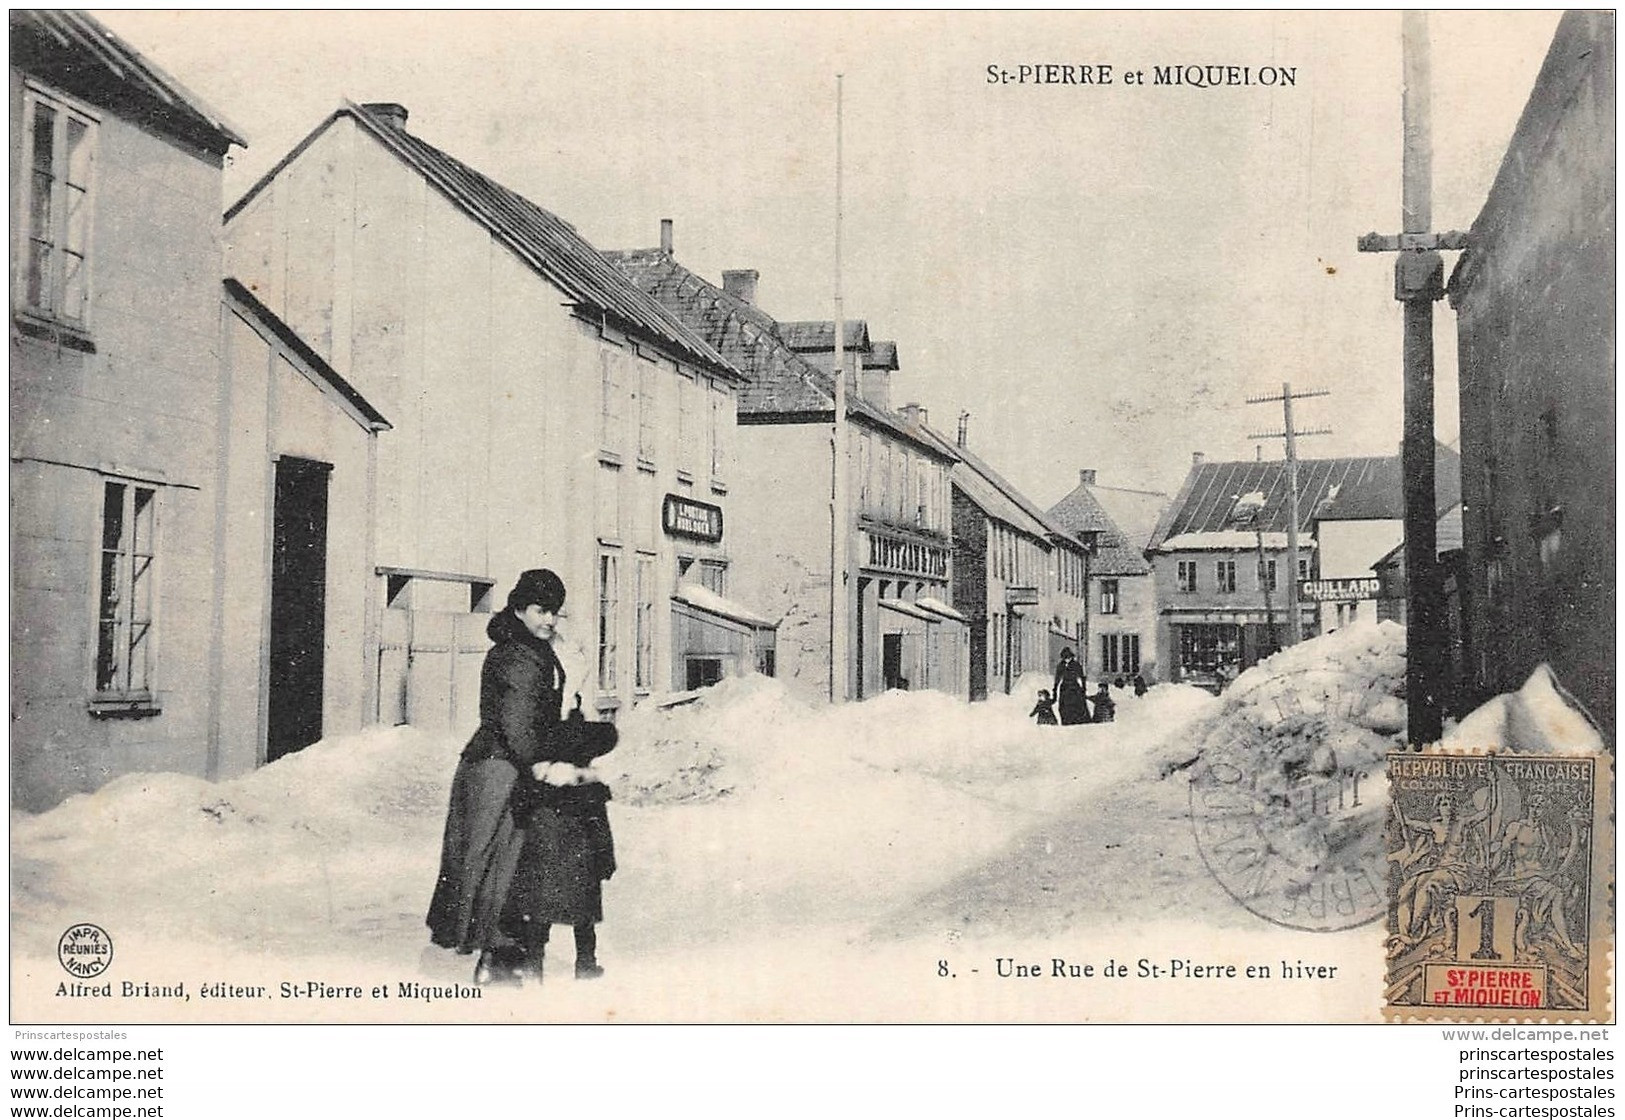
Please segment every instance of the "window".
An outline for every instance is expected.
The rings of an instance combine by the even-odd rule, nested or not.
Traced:
[[[619,567],[620,555],[618,551],[606,550],[599,554],[598,595],[599,618],[597,670],[598,692],[611,695],[618,691],[618,646],[619,624]]]
[[[725,594],[727,563],[723,561],[716,561],[706,560],[699,563],[699,584],[719,595]]]
[[[695,386],[692,378],[680,375],[678,386],[678,471],[691,477],[696,460],[695,447],[698,437],[694,402]]]
[[[655,557],[641,553],[636,559],[636,596],[634,686],[637,691],[646,692],[652,688],[654,673],[654,638],[655,616],[654,611]]]
[[[98,698],[124,700],[151,698],[153,673],[154,571],[156,535],[156,489],[131,482],[109,480],[104,484],[95,687]]]
[[[1197,563],[1193,561],[1178,561],[1178,591],[1186,593],[1195,592],[1197,588]]]
[[[711,479],[721,480],[725,473],[723,450],[724,414],[725,395],[714,389],[709,394],[710,405],[709,418],[710,474]]]
[[[1100,583],[1100,613],[1104,615],[1113,615],[1119,613],[1119,581],[1115,579],[1103,579]]]
[[[621,504],[620,500],[621,468],[607,463],[600,463],[597,475],[596,510],[596,527],[598,538],[605,540],[621,540]]]
[[[26,133],[28,178],[26,208],[18,223],[25,239],[19,262],[23,272],[22,297],[28,311],[76,325],[83,325],[88,313],[87,261],[91,216],[90,196],[95,154],[96,126],[94,119],[31,87],[25,91]]]
[[[1298,581],[1306,581],[1310,579],[1310,560],[1307,558],[1299,558],[1297,562]]]
[[[1130,675],[1140,672],[1139,634],[1107,634],[1101,636],[1101,673],[1115,675]]]
[[[641,460],[652,462],[655,457],[656,431],[655,427],[657,371],[655,365],[646,362],[640,363],[638,378],[638,455]]]
[[[1265,561],[1259,561],[1257,568],[1258,574],[1258,581],[1261,588],[1272,592],[1277,590],[1277,561],[1273,559]]]
[[[624,391],[620,369],[609,352],[605,351],[600,354],[601,372],[601,411],[600,446],[604,451],[620,452],[624,425],[623,406]]]
[[[1217,590],[1222,593],[1233,593],[1236,589],[1236,566],[1234,560],[1217,560],[1215,564],[1215,574]]]

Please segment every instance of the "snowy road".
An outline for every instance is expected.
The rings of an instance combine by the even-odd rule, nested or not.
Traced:
[[[685,708],[632,712],[612,756],[613,818],[621,872],[607,886],[599,949],[610,975],[590,984],[551,974],[541,993],[419,1003],[260,1001],[158,1003],[133,999],[76,1003],[57,994],[56,940],[70,922],[95,921],[116,939],[119,959],[109,977],[198,985],[208,979],[276,985],[312,977],[392,988],[401,981],[466,985],[471,961],[427,946],[421,917],[433,878],[447,790],[459,743],[401,728],[325,742],[235,781],[215,785],[175,775],[136,775],[12,825],[13,1014],[50,1020],[211,1019],[887,1020],[1342,1020],[1374,1016],[1381,940],[1373,927],[1340,934],[1297,933],[1249,915],[1206,873],[1192,835],[1184,774],[1161,775],[1219,703],[1196,689],[1162,685],[1141,701],[1126,695],[1113,725],[1039,729],[1026,720],[1025,692],[970,706],[932,693],[895,693],[845,708],[804,707],[767,679],[728,681]],[[1190,987],[1162,976],[1100,977],[1108,961],[1164,966],[1202,957],[1244,965],[1302,958],[1335,964],[1343,981],[1318,987],[1262,987],[1239,979]],[[1019,980],[998,974],[1015,961],[1095,975]],[[569,934],[560,930],[555,950],[567,965]]]

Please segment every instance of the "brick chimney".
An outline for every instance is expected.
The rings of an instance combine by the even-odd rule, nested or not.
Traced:
[[[1191,461],[1193,466],[1202,465],[1205,461],[1205,453],[1201,451],[1192,451]]]
[[[968,448],[968,424],[971,414],[967,411],[961,411],[958,418],[957,446],[961,448]]]
[[[724,291],[747,304],[755,305],[759,271],[752,269],[742,269],[740,270],[724,270],[722,274]]]
[[[918,428],[928,425],[928,410],[916,402],[911,402],[902,406],[898,411],[910,428]]]
[[[398,103],[390,102],[363,103],[362,108],[385,125],[396,130],[404,131],[409,115],[406,107]]]
[[[662,253],[672,254],[674,241],[673,232],[674,222],[669,218],[663,218],[660,222],[660,235],[659,246]]]
[[[1094,486],[1096,482],[1097,473],[1096,469],[1090,468],[1085,468],[1079,470],[1079,480],[1081,485],[1088,486]]]

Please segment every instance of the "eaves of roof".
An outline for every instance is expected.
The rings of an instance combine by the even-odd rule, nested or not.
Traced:
[[[532,270],[563,293],[578,309],[599,315],[619,329],[652,342],[708,371],[738,383],[746,380],[741,372],[655,300],[641,291],[566,222],[411,133],[378,120],[364,108],[347,101],[314,130],[225,213],[227,223],[245,208],[272,180],[338,119],[348,116],[365,133],[418,174],[472,220],[492,234]]]
[[[34,73],[76,96],[121,112],[137,122],[220,156],[231,146],[247,147],[243,133],[192,91],[83,10],[14,9],[9,12],[11,65],[26,73]]]
[[[368,428],[375,431],[392,429],[392,425],[368,399],[306,343],[304,339],[253,294],[248,287],[235,278],[225,278],[223,285],[228,297],[257,319],[319,377],[344,399]]]

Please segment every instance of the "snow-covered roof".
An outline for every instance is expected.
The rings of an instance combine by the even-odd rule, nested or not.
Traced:
[[[1154,550],[1162,552],[1201,550],[1249,550],[1258,548],[1260,534],[1242,530],[1223,530],[1206,532],[1190,532],[1167,538]],[[1284,549],[1288,547],[1288,535],[1283,532],[1263,532],[1262,536],[1263,548],[1268,549]],[[1299,537],[1299,550],[1316,548],[1317,542],[1306,534]]]
[[[879,605],[884,608],[888,608],[911,617],[930,622],[936,622],[941,620],[938,616],[927,610],[922,609],[912,602],[895,598],[880,598]]]
[[[965,616],[943,601],[934,597],[922,596],[915,601],[915,605],[933,613],[941,615],[949,619],[962,622],[966,621]]]
[[[759,614],[698,584],[682,583],[677,588],[673,597],[695,608],[756,628],[776,628],[778,623]]]

